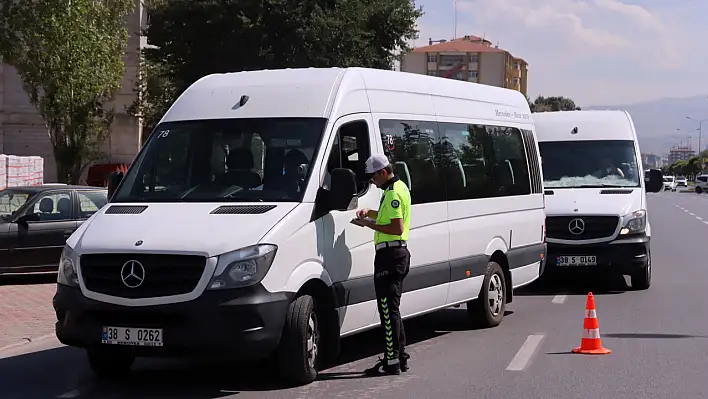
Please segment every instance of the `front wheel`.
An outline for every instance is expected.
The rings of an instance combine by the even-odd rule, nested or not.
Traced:
[[[644,290],[648,289],[651,285],[652,272],[651,261],[651,255],[652,254],[648,253],[647,264],[642,270],[635,273],[631,275],[631,285],[634,290]]]
[[[98,376],[104,378],[114,378],[123,376],[130,372],[130,370],[135,360],[135,356],[129,353],[118,351],[114,351],[103,349],[103,348],[87,349],[87,355],[90,366],[93,372]]]
[[[321,333],[320,321],[315,300],[312,296],[304,295],[297,298],[290,304],[280,342],[276,355],[279,372],[286,380],[300,385],[309,384],[317,378],[317,368],[320,362],[319,355],[319,349]]]
[[[478,298],[468,303],[467,306],[468,313],[473,322],[483,328],[488,328],[498,326],[503,319],[506,308],[506,297],[507,291],[504,273],[500,265],[494,261],[490,261],[487,266],[481,290]]]
[[[701,194],[703,191],[704,190],[700,187],[698,185],[695,189],[695,191],[697,194]]]

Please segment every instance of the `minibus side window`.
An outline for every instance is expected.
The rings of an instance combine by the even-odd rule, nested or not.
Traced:
[[[355,173],[357,181],[358,195],[360,196],[366,193],[371,184],[365,170],[365,162],[371,155],[368,126],[365,121],[354,121],[341,126],[335,137],[335,141],[329,156],[327,164],[327,173],[325,179],[325,188],[329,187],[329,180],[331,171],[337,168],[344,168],[352,170]]]

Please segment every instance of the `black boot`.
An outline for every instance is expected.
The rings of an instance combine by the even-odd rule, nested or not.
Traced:
[[[399,357],[400,366],[400,370],[403,372],[407,372],[409,369],[408,360],[410,359],[410,355],[406,353],[401,353]]]
[[[365,375],[372,377],[378,376],[391,375],[400,375],[401,371],[401,365],[398,363],[391,365],[387,364],[385,360],[379,358],[379,361],[372,367],[366,370],[365,371]]]

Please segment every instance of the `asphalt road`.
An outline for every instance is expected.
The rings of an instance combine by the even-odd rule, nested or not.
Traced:
[[[653,286],[647,291],[632,292],[624,280],[611,281],[578,279],[570,289],[560,289],[552,284],[537,285],[518,293],[502,325],[495,329],[475,330],[470,328],[464,309],[445,310],[407,323],[412,357],[410,371],[398,377],[364,378],[359,373],[375,361],[377,331],[344,340],[341,366],[323,372],[320,380],[308,386],[295,388],[279,387],[266,367],[183,361],[138,361],[130,378],[110,383],[94,379],[86,365],[83,352],[62,346],[51,340],[27,345],[12,352],[0,353],[0,396],[4,399],[27,398],[311,398],[495,398],[514,399],[655,398],[708,398],[708,310],[705,306],[708,284],[707,240],[708,232],[708,195],[673,193],[649,194],[649,209],[652,226]],[[606,356],[571,355],[570,350],[580,343],[587,291],[595,293],[603,344],[614,352]]]

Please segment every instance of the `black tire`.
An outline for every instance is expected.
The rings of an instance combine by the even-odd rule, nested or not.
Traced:
[[[649,252],[647,260],[647,266],[640,271],[631,275],[631,285],[633,290],[646,290],[651,287],[652,274],[651,259],[651,255]]]
[[[701,194],[703,191],[701,187],[697,186],[695,189],[695,191],[697,194]]]
[[[102,378],[114,378],[124,376],[129,373],[135,360],[135,356],[129,353],[121,351],[114,351],[96,348],[96,349],[87,349],[87,355],[90,366],[93,372],[98,376]]]
[[[487,266],[482,286],[478,298],[468,303],[467,308],[468,314],[474,324],[481,328],[489,328],[498,326],[502,321],[506,309],[507,291],[505,276],[503,271],[500,265],[494,261],[490,261]],[[494,301],[494,306],[490,303],[490,299],[495,299],[490,296],[490,290],[495,292],[502,297],[498,298]]]
[[[276,353],[276,358],[279,372],[283,378],[292,383],[300,385],[308,384],[316,380],[320,364],[319,349],[321,334],[320,320],[315,300],[311,295],[304,295],[297,298],[290,304],[286,318],[279,346]],[[311,351],[309,345],[314,345]]]

